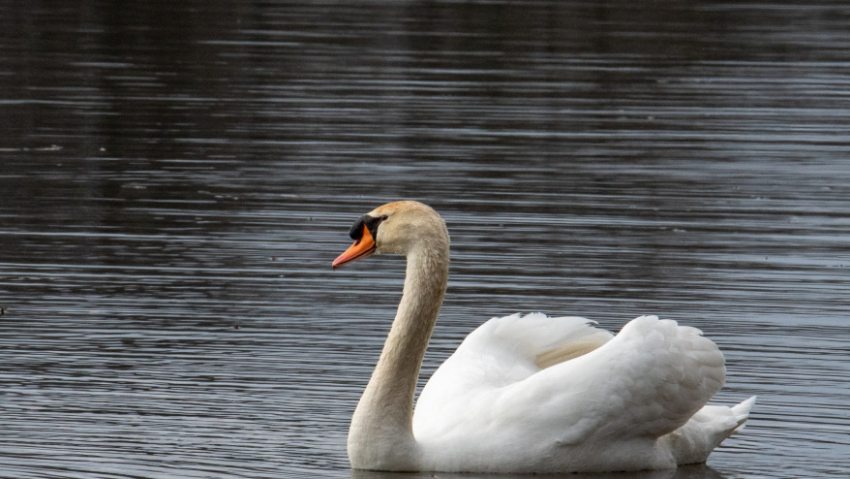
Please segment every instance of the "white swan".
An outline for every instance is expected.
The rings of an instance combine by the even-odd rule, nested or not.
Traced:
[[[673,468],[678,465],[704,462],[712,450],[725,438],[742,428],[756,397],[751,398],[734,407],[704,405],[721,388],[725,378],[724,357],[715,344],[696,329],[651,316],[640,317],[627,324],[617,336],[593,327],[583,318],[549,318],[541,314],[490,319],[471,334],[429,380],[413,410],[414,393],[421,363],[444,297],[449,271],[449,236],[443,220],[432,208],[418,202],[404,201],[384,205],[358,219],[349,233],[356,242],[332,263],[334,269],[374,253],[395,253],[407,256],[407,270],[402,299],[377,366],[354,413],[348,437],[348,455],[354,469],[409,471],[516,472],[522,473],[612,471]]]

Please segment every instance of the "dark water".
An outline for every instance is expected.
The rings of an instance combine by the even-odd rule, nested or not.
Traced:
[[[554,0],[531,2],[29,2],[0,2],[0,306],[0,476],[11,478],[174,478],[395,477],[350,471],[345,453],[348,420],[373,367],[400,295],[404,261],[381,257],[332,273],[329,262],[350,244],[346,232],[355,218],[383,203],[405,197],[425,201],[444,213],[453,238],[453,261],[448,296],[423,370],[425,377],[484,319],[522,310],[585,316],[614,331],[639,314],[654,313],[699,327],[725,351],[730,377],[716,401],[729,403],[760,395],[748,428],[711,455],[707,467],[680,469],[675,478],[848,477],[850,470],[850,9],[840,2],[575,2]],[[590,477],[669,478],[674,472]]]

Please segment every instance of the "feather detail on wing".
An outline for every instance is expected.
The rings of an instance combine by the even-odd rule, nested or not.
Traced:
[[[641,436],[658,437],[684,425],[722,386],[725,380],[724,357],[715,344],[695,328],[680,326],[673,320],[659,320],[654,316],[642,316],[628,323],[614,339],[598,351],[598,355],[586,358],[600,367],[596,374],[604,374],[603,394],[613,399],[595,408],[600,416],[611,416],[611,421],[601,427],[611,435],[636,437]],[[620,402],[627,411],[619,411],[612,405]]]
[[[435,373],[421,393],[414,415],[414,434],[424,441],[439,437],[448,444],[457,441],[475,441],[485,450],[488,440],[505,443],[537,444],[542,452],[552,448],[608,446],[631,440],[656,439],[684,425],[723,384],[725,376],[724,358],[715,345],[695,328],[677,326],[677,322],[650,316],[639,317],[627,324],[617,336],[595,328],[584,318],[548,318],[540,313],[524,316],[516,315],[492,319],[470,334],[456,352]]]
[[[581,352],[591,351],[603,345],[614,337],[610,332],[592,327],[595,322],[579,317],[561,317],[551,318],[541,313],[532,313],[524,316],[518,314],[491,319],[469,334],[455,352],[435,371],[418,398],[414,412],[413,426],[416,439],[440,438],[448,443],[451,437],[461,440],[475,440],[470,434],[485,437],[501,423],[499,402],[505,390],[520,384],[541,371]],[[526,409],[538,406],[530,402],[519,406]]]
[[[545,368],[581,351],[588,352],[604,344],[614,336],[610,332],[592,327],[595,322],[579,317],[559,317],[551,318],[541,313],[533,313],[523,316],[518,313],[506,317],[490,319],[468,335],[452,356],[443,363],[430,379],[419,401],[420,405],[427,394],[441,392],[440,396],[459,390],[503,387],[523,380]]]

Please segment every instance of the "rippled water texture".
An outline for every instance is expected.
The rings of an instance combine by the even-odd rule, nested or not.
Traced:
[[[661,473],[594,476],[634,479],[681,478],[848,477],[850,473],[850,113],[850,9],[838,2],[456,2],[212,2],[0,2],[0,307],[0,476],[7,478],[186,478],[394,477],[349,471],[345,448],[348,420],[377,358],[399,298],[404,265],[399,258],[381,257],[332,273],[329,262],[349,245],[348,228],[358,216],[385,202],[406,197],[427,201],[444,214],[453,238],[453,259],[448,296],[422,372],[425,378],[482,320],[519,311],[585,316],[614,331],[639,314],[653,313],[701,328],[727,354],[728,384],[715,401],[732,404],[756,393],[760,398],[745,432],[725,442],[705,466]]]

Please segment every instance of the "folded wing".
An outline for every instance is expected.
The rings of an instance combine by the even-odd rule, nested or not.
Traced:
[[[582,318],[549,318],[541,314],[517,315],[492,319],[470,334],[456,352],[435,373],[422,392],[414,412],[414,434],[423,445],[439,443],[445,451],[455,448],[456,461],[462,462],[489,455],[488,461],[517,461],[512,451],[538,451],[538,455],[566,454],[581,457],[584,451],[624,450],[623,446],[652,441],[683,426],[722,386],[725,376],[724,358],[715,345],[695,328],[678,326],[676,322],[645,315],[628,323],[617,336],[593,327],[591,322]]]

